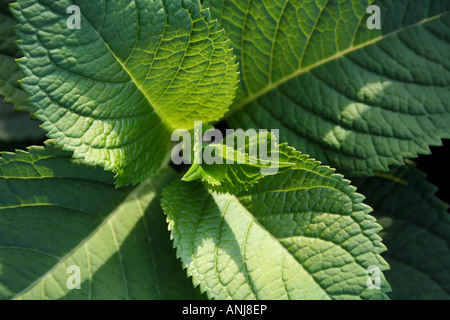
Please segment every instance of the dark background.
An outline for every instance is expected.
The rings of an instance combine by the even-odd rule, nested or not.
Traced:
[[[437,196],[441,199],[448,204],[450,203],[450,197],[448,185],[448,179],[450,176],[450,169],[449,167],[450,163],[447,158],[448,155],[450,155],[450,140],[444,140],[444,147],[431,147],[432,155],[422,155],[418,157],[420,158],[414,160],[418,165],[419,168],[427,174],[427,180],[436,185],[439,189]]]

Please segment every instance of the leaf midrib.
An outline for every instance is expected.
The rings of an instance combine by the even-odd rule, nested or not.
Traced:
[[[150,98],[141,85],[138,84],[135,79],[129,71],[124,63],[122,62],[102,36],[99,31],[95,29],[89,19],[82,13],[81,13],[84,18],[88,23],[91,28],[97,35],[114,58],[120,65],[122,69],[126,72],[129,77],[138,90],[142,93],[149,105],[150,105],[161,121],[167,128],[172,128],[172,127],[165,118],[159,111],[151,100]],[[136,6],[138,16],[140,12]],[[137,48],[133,48],[133,52]]]
[[[369,46],[390,37],[396,36],[399,33],[425,24],[438,19],[450,13],[450,10],[431,17],[430,17],[387,34],[378,37],[356,46],[350,46],[349,48],[339,52],[327,58],[317,62],[305,68],[296,71],[287,76],[282,78],[276,82],[270,83],[260,91],[253,93],[237,104],[233,105],[225,117],[228,118],[238,111],[259,98],[275,90],[280,86],[287,82],[312,70],[351,53]]]
[[[256,224],[262,230],[266,231],[266,232],[273,241],[278,244],[282,251],[284,251],[287,255],[292,257],[301,267],[304,271],[317,285],[325,294],[331,301],[333,299],[332,298],[328,293],[321,285],[313,276],[309,271],[305,269],[305,268],[279,241],[274,235],[265,228],[253,214],[249,212],[247,208],[243,205],[235,195],[231,195],[231,197],[230,201],[233,201],[240,206],[245,214],[249,216],[251,222]],[[286,291],[286,293],[289,298],[289,295]]]

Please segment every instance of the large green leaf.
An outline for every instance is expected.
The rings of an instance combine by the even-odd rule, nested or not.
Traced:
[[[0,100],[4,99],[8,102],[15,105],[16,110],[30,113],[36,110],[25,101],[29,96],[24,90],[20,88],[18,81],[23,78],[23,74],[19,69],[14,59],[20,56],[18,49],[14,42],[16,38],[13,31],[13,26],[17,23],[9,13],[6,3],[0,3],[0,24]]]
[[[211,21],[209,11],[201,9],[200,0],[135,0],[113,1],[69,0],[20,0],[11,7],[20,23],[16,30],[21,40],[17,43],[26,56],[18,62],[27,77],[21,84],[32,96],[30,103],[38,109],[37,117],[44,122],[43,128],[66,149],[73,151],[75,157],[98,163],[117,173],[118,185],[137,183],[156,172],[163,162],[169,148],[171,131],[176,128],[192,129],[196,120],[207,122],[218,120],[228,109],[234,96],[237,83],[237,67],[229,42],[225,40],[223,31],[218,30],[217,21]],[[66,24],[69,16],[66,12],[70,5],[78,5],[81,11],[81,29],[69,29]]]
[[[376,177],[355,180],[355,183],[368,198],[367,203],[373,206],[375,215],[384,229],[381,234],[389,250],[384,254],[392,269],[386,276],[393,288],[391,296],[394,299],[450,299],[450,217],[447,206],[435,196],[436,187],[426,181],[424,174],[412,166],[407,166],[403,168],[396,168],[387,177]]]
[[[29,148],[29,152],[3,153],[0,164],[0,299],[192,299],[200,297],[183,272],[170,242],[164,217],[159,205],[158,191],[172,175],[167,173],[142,184],[133,190],[114,189],[112,174],[71,159],[71,154],[48,144],[46,148],[40,147]],[[81,273],[81,289],[68,289],[68,266],[79,266]]]
[[[236,101],[227,119],[233,127],[280,129],[280,139],[350,175],[371,175],[373,171],[386,171],[389,165],[401,164],[404,157],[415,157],[419,154],[429,153],[428,145],[441,145],[441,138],[450,138],[450,14],[450,2],[446,0],[351,0],[347,1],[331,0],[308,1],[304,0],[207,0],[204,5],[211,8],[212,14],[226,31],[240,63],[242,78]],[[369,30],[366,24],[369,15],[365,13],[369,5],[378,5],[381,9],[382,29]]]
[[[291,150],[291,161],[296,163],[295,167],[286,172],[264,178],[252,188],[235,196],[226,193],[222,194],[209,190],[200,182],[188,182],[178,181],[163,191],[162,205],[167,215],[177,253],[195,284],[211,298],[222,299],[368,299],[385,298],[389,287],[381,272],[389,267],[379,254],[386,250],[377,233],[381,228],[369,214],[371,209],[362,203],[363,199],[348,182],[328,168]],[[367,269],[372,266],[378,267],[380,272],[380,291],[368,285],[369,277]]]

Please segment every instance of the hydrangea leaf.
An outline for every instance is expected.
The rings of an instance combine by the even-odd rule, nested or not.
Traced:
[[[314,1],[296,0],[244,0],[240,1],[206,0],[203,6],[211,8],[212,14],[226,31],[239,61],[242,77],[236,100],[228,117],[231,126],[237,128],[257,128],[280,129],[280,141],[288,143],[350,176],[372,175],[373,171],[387,171],[389,165],[403,164],[403,158],[412,158],[430,152],[428,145],[442,145],[441,138],[450,138],[450,37],[450,2],[443,0],[351,0],[347,1],[329,0]],[[369,29],[367,23],[370,16],[367,11],[370,5],[377,5],[381,10],[381,29]]]
[[[391,271],[387,272],[386,276],[392,286],[392,291],[390,295],[392,299],[409,299],[418,300],[431,299],[446,300],[450,299],[450,216],[448,212],[448,205],[444,203],[435,196],[437,188],[426,180],[424,174],[412,165],[394,169],[386,176],[358,179],[353,182],[368,198],[366,202],[374,208],[374,213],[384,230],[380,233],[389,249],[384,255],[391,267]]]
[[[196,299],[201,297],[184,274],[170,242],[166,224],[159,202],[159,190],[172,179],[173,173],[164,171],[134,189],[115,189],[113,182],[113,175],[97,167],[90,166],[72,158],[70,153],[55,147],[53,143],[48,143],[46,147],[31,147],[28,152],[2,153],[0,160],[0,276],[0,299]],[[79,267],[80,289],[70,288],[66,283],[74,284],[68,271],[71,266]]]
[[[200,181],[190,182],[178,181],[163,190],[162,205],[167,217],[177,253],[195,284],[211,298],[218,299],[385,299],[390,287],[381,273],[389,267],[380,254],[386,250],[377,234],[381,228],[370,214],[371,209],[362,202],[364,198],[342,176],[334,174],[333,170],[293,150],[291,160],[297,163],[291,170],[264,178],[247,191],[232,195],[228,193],[220,194],[208,189]],[[380,268],[379,290],[369,284],[368,268],[373,266]]]
[[[116,173],[118,185],[135,184],[152,175],[160,168],[169,149],[171,132],[176,128],[192,129],[196,120],[206,122],[218,120],[226,112],[234,97],[238,75],[233,53],[223,31],[218,29],[217,21],[212,21],[208,10],[202,10],[199,0],[150,1],[146,0],[125,1],[51,0],[20,0],[11,7],[14,14],[19,21],[16,31],[20,39],[17,43],[26,56],[18,62],[26,77],[21,84],[31,95],[30,104],[39,109],[35,115],[44,122],[43,128],[64,148],[74,152],[74,157],[100,164]],[[74,4],[80,9],[80,29],[68,28],[68,8]]]
[[[291,149],[286,144],[278,145],[277,137],[273,134],[268,132],[260,133],[249,131],[238,130],[227,136],[221,141],[208,144],[201,144],[199,140],[194,142],[194,153],[199,152],[201,154],[195,154],[193,159],[202,159],[201,163],[194,162],[184,176],[182,180],[187,181],[192,181],[199,180],[203,181],[208,188],[218,192],[223,192],[238,193],[247,190],[255,184],[262,178],[288,170],[294,164],[289,162]],[[206,163],[205,156],[209,156],[215,163]]]

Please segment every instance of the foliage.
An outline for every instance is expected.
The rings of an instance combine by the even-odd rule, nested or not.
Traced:
[[[20,0],[8,6],[9,0],[0,0],[0,97],[0,149],[7,143],[32,145],[48,136],[43,146],[30,146],[27,151],[2,152],[0,159],[0,299],[450,299],[450,220],[447,206],[433,195],[436,190],[408,158],[415,158],[450,137],[450,2],[443,0],[227,0],[126,0],[104,1],[72,0]],[[172,133],[179,128],[195,137],[206,135],[217,124],[234,129],[279,129],[279,134],[262,130],[254,137],[241,130],[211,143],[192,139],[187,166],[170,165]],[[381,29],[368,29],[369,5],[381,8]],[[67,7],[79,6],[81,29],[69,28]],[[78,289],[70,286],[72,266],[79,269],[80,281]],[[261,154],[251,153],[262,148],[276,160],[269,163]],[[205,152],[220,162],[210,163],[200,160]],[[240,150],[228,144],[235,139],[246,142]],[[261,174],[274,166],[277,170]]]

